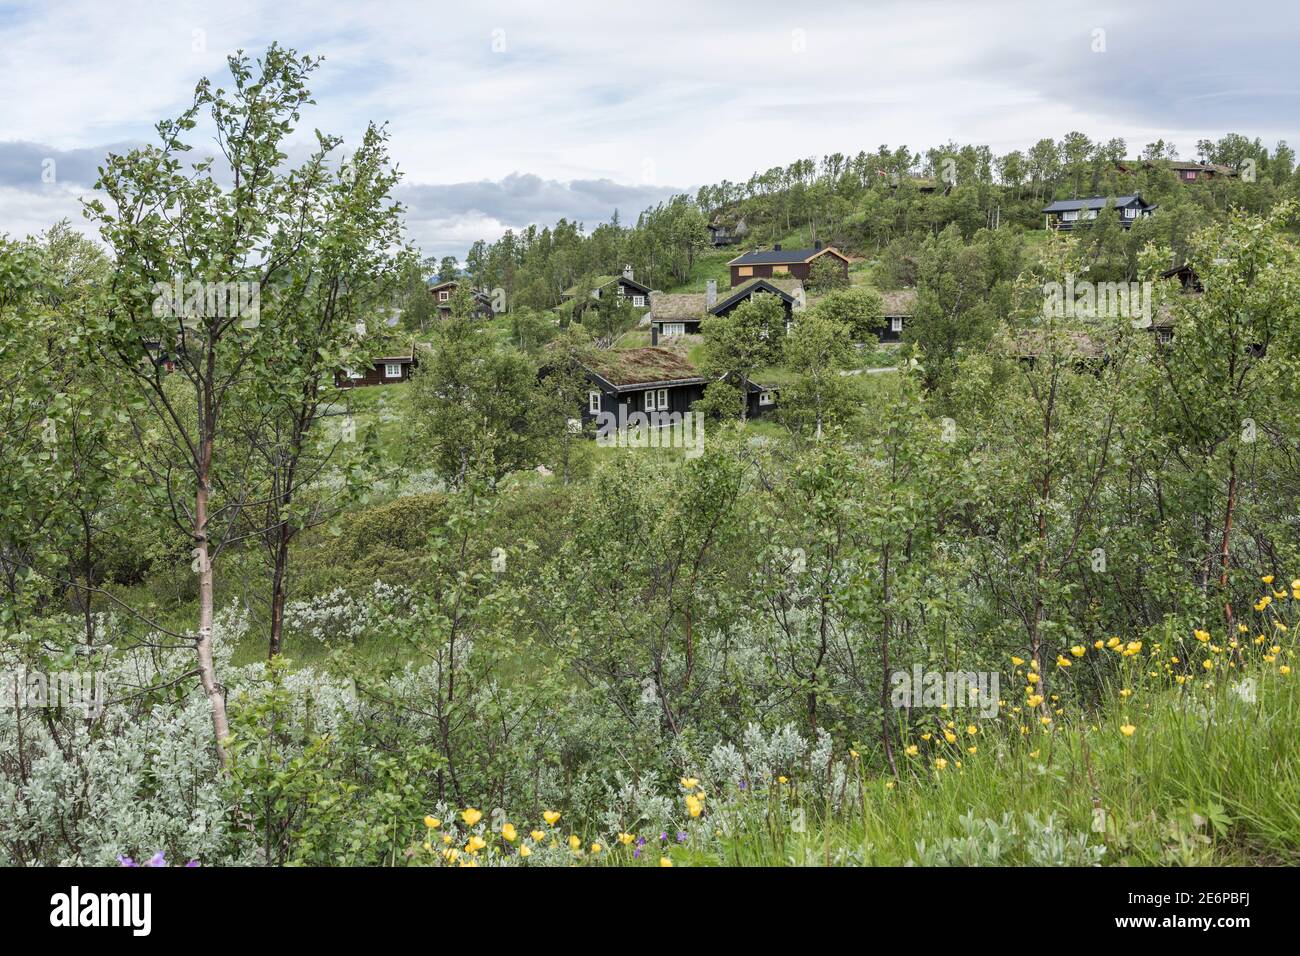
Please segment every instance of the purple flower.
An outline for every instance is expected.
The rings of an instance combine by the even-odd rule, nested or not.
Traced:
[[[129,857],[119,854],[116,858],[119,864],[123,867],[129,867],[134,868],[139,866],[131,857]]]
[[[165,859],[163,851],[158,851],[151,857],[146,866],[153,867],[166,867],[167,863]]]
[[[665,830],[659,836],[659,840],[662,842],[667,840],[668,836]]]
[[[743,791],[747,790],[748,786],[746,779],[740,780],[738,785],[740,790]]]
[[[634,851],[633,855],[634,859],[638,859],[642,851],[639,845]]]
[[[200,866],[199,860],[191,860],[184,864],[185,868],[196,868]]]
[[[678,831],[676,838],[678,843],[682,843],[686,841],[688,834],[683,831]]]

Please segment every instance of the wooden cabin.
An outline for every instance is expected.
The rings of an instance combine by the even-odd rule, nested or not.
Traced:
[[[435,304],[439,317],[445,319],[451,316],[451,301],[459,285],[458,280],[448,280],[431,286],[430,291],[435,299]],[[492,298],[486,291],[480,289],[472,291],[473,307],[470,318],[485,319],[493,317]]]
[[[914,315],[917,295],[915,288],[881,292],[883,324],[877,332],[879,343],[896,343],[901,341],[905,327]]]
[[[377,357],[366,367],[358,369],[344,369],[335,372],[335,386],[341,388],[389,385],[408,381],[418,364],[414,348],[408,353]]]
[[[800,280],[788,278],[763,278],[748,280],[719,298],[715,280],[709,280],[705,293],[652,294],[649,318],[653,345],[658,345],[660,338],[699,333],[701,322],[712,316],[725,316],[755,295],[771,294],[781,299],[786,315],[786,327],[788,332],[793,319],[793,314],[803,307],[803,286]]]
[[[731,222],[720,216],[716,216],[707,226],[710,236],[710,242],[713,247],[718,248],[738,244],[748,234],[749,230],[743,216]]]
[[[636,309],[648,309],[651,292],[649,287],[635,280],[632,267],[627,265],[620,276],[604,275],[594,277],[590,294],[593,299],[600,299],[607,294],[615,294],[625,299]],[[573,301],[579,293],[582,284],[576,284],[563,291],[561,295],[562,302]]]
[[[838,264],[847,280],[849,259],[833,247],[817,242],[809,249],[783,250],[780,244],[775,245],[772,250],[755,250],[741,255],[728,263],[731,275],[731,284],[733,288],[755,278],[793,278],[805,282],[810,278],[813,262],[820,257],[829,257]]]
[[[1112,203],[1110,197],[1097,197],[1082,199],[1058,200],[1041,210],[1045,216],[1045,228],[1071,231],[1076,224],[1096,219],[1102,210]],[[1137,194],[1119,197],[1113,200],[1113,207],[1123,228],[1128,229],[1137,219],[1149,217],[1158,206],[1146,203]]]
[[[1238,172],[1227,165],[1175,160],[1133,160],[1125,159],[1117,162],[1114,167],[1121,173],[1133,173],[1141,169],[1149,170],[1159,168],[1170,169],[1181,182],[1206,182],[1218,177],[1238,177]]]

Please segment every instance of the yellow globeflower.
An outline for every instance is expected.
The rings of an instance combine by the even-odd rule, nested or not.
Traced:
[[[1034,684],[1038,682],[1040,678],[1038,674],[1034,673],[1027,674],[1027,679],[1030,684]]]
[[[1127,737],[1131,737],[1135,733],[1136,727],[1130,723],[1125,723],[1120,728],[1122,734]]]
[[[1014,655],[1010,657],[1013,665],[1018,667],[1024,664],[1024,660]]]
[[[697,797],[692,794],[687,796],[686,803],[689,815],[693,818],[697,818],[701,815],[703,808],[703,803]]]
[[[972,724],[967,726],[966,731],[968,735],[974,735],[978,733],[978,728]]]
[[[435,829],[439,827],[441,822],[440,820],[430,815],[426,815],[424,822],[429,829]]]
[[[950,744],[955,742],[957,738],[955,734],[945,729],[944,734],[945,740]]]
[[[778,776],[778,783],[782,785],[788,783],[788,778],[783,775]]]
[[[1049,726],[1052,722],[1052,718],[1045,716],[1040,717],[1040,723],[1045,727]]]
[[[1212,659],[1207,659],[1203,661],[1203,667],[1206,671],[1213,669],[1214,663]]]
[[[977,746],[973,745],[967,748],[968,753],[973,754],[977,753]]]
[[[577,852],[581,846],[581,840],[575,835],[570,835],[567,842],[571,850]]]
[[[1289,675],[1291,671],[1290,665],[1279,665],[1279,673],[1284,676]]]
[[[481,811],[471,807],[466,809],[461,812],[462,819],[467,826],[474,826],[481,820],[483,815]]]
[[[519,855],[525,858],[531,855],[532,851],[530,847],[526,845],[521,846],[519,851]]]
[[[1126,698],[1132,695],[1132,690],[1128,688],[1124,688],[1119,692],[1121,697]]]
[[[1071,654],[1076,658],[1080,658],[1084,656],[1086,652],[1086,648],[1081,645],[1073,645],[1070,649]]]
[[[1261,581],[1265,584],[1271,584],[1274,580],[1274,575],[1270,574],[1261,577]]]
[[[917,745],[913,744],[909,745],[905,748],[905,754],[910,757],[914,757],[918,755],[918,749]]]
[[[1210,638],[1209,632],[1197,628],[1193,633],[1195,638],[1202,643],[1208,642]]]
[[[486,842],[481,836],[473,835],[468,841],[465,848],[469,853],[473,854],[486,847]]]
[[[947,765],[947,760],[943,758],[939,758],[935,760],[935,764],[936,769],[941,770],[945,769]]]
[[[660,857],[659,862],[659,866],[662,867],[669,868],[673,866],[672,860],[667,857]]]
[[[560,812],[551,810],[543,811],[543,817],[546,823],[551,826],[554,826],[561,816]]]
[[[1063,656],[1058,654],[1057,660],[1056,662],[1058,667],[1065,668],[1072,666],[1072,662]]]
[[[531,838],[536,842],[542,842],[546,835],[544,831],[540,830],[532,830],[530,833]]]
[[[929,741],[933,735],[929,732],[921,734],[921,739],[925,741]]]
[[[698,778],[690,777],[688,778],[682,778],[680,781],[681,786],[685,789],[693,789],[699,785],[699,782]]]
[[[1104,642],[1099,639],[1094,642],[1094,648],[1100,650],[1104,648],[1105,646]]]
[[[593,842],[591,845],[591,852],[594,854],[599,854],[603,849],[602,845],[598,842]]]
[[[1112,649],[1117,647],[1123,642],[1117,637],[1112,636],[1112,637],[1108,639],[1106,643],[1106,647]]]
[[[501,832],[503,838],[509,842],[514,842],[518,836],[516,828],[508,822],[503,825]]]
[[[1043,703],[1044,699],[1041,695],[1035,695],[1028,698],[1027,702],[1027,706],[1032,709],[1037,707]]]
[[[618,833],[618,839],[621,844],[625,846],[631,844],[635,838],[634,834],[623,832]]]

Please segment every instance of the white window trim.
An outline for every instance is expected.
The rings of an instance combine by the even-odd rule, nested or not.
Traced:
[[[665,411],[669,409],[668,393],[668,389],[662,388],[657,390],[658,396],[658,411]]]
[[[902,317],[891,317],[890,322],[890,328],[891,332],[901,332],[903,328],[903,321]]]
[[[1137,209],[1133,207],[1129,207],[1124,209],[1123,213],[1125,218],[1132,219],[1137,217]]]
[[[774,404],[774,397],[772,392],[770,390],[759,393],[759,406],[765,406]]]
[[[1062,212],[1062,221],[1072,222],[1077,220],[1079,216],[1079,210],[1066,210]]]
[[[651,389],[644,392],[643,399],[643,410],[649,412],[656,411],[655,390]]]
[[[439,301],[444,302],[449,300],[450,296],[450,292],[446,290],[439,290]]]
[[[363,374],[348,367],[345,371],[347,378],[354,380],[364,378]]]
[[[601,409],[601,393],[597,390],[590,390],[588,397],[589,402],[588,407],[589,413],[595,415],[600,413]]]
[[[401,363],[391,362],[386,362],[384,365],[384,372],[385,378],[400,378],[402,375]]]
[[[662,327],[664,335],[685,335],[685,330],[684,323],[664,323]]]
[[[644,295],[638,294],[632,296],[632,302],[634,307],[644,307],[645,303],[645,299]]]

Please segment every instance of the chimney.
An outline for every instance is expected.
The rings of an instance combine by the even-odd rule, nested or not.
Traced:
[[[651,346],[658,346],[658,325],[652,321],[651,326]]]
[[[706,309],[710,309],[717,303],[717,282],[714,278],[707,281],[706,298]]]
[[[823,247],[823,243],[819,240],[815,240],[813,246],[814,251],[820,251]]]
[[[626,264],[623,270],[623,278],[629,280],[633,280],[634,277],[633,268],[630,264]]]
[[[781,244],[778,243],[773,246],[773,251],[778,251],[778,252],[782,250]]]

